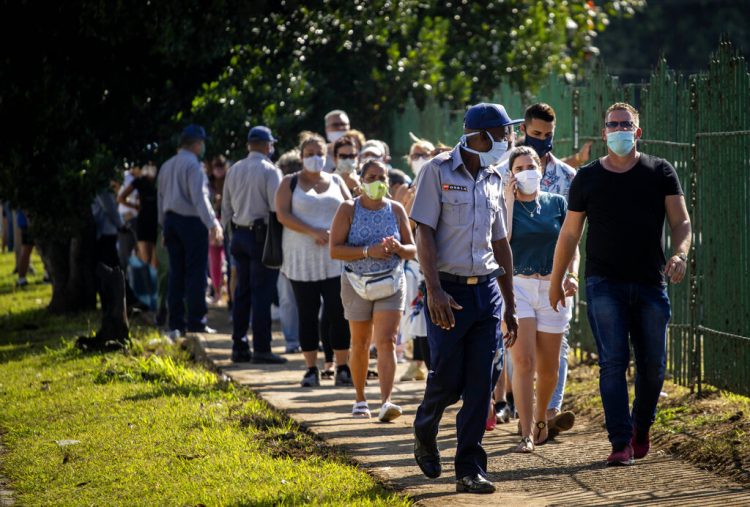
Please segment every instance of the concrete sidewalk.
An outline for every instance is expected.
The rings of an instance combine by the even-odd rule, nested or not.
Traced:
[[[289,355],[290,363],[280,366],[244,364],[236,366],[230,362],[231,338],[228,334],[197,335],[202,357],[237,382],[250,387],[269,403],[287,414],[330,443],[342,448],[362,466],[395,490],[410,496],[420,505],[497,505],[530,506],[553,505],[618,505],[731,506],[750,505],[750,490],[656,450],[635,466],[607,468],[603,465],[610,448],[603,428],[580,421],[574,429],[529,455],[511,453],[518,440],[515,421],[486,434],[484,444],[489,456],[489,478],[498,486],[498,493],[488,495],[455,494],[453,464],[455,441],[455,416],[461,403],[446,410],[438,440],[442,456],[443,474],[437,481],[425,478],[414,462],[411,425],[424,388],[424,382],[396,382],[392,401],[404,407],[404,415],[391,423],[353,419],[350,414],[354,396],[353,388],[334,388],[332,380],[322,380],[320,388],[304,389],[298,386],[305,369],[301,353]],[[369,381],[367,393],[371,409],[376,416],[380,404],[377,381]],[[210,323],[221,331],[229,331],[225,311],[212,310]],[[274,351],[284,351],[280,334],[274,333]],[[398,365],[397,380],[407,366]]]

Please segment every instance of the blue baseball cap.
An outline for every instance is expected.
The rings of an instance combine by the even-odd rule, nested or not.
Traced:
[[[181,136],[184,138],[189,138],[205,140],[207,139],[206,131],[202,126],[194,124],[190,124],[183,129]]]
[[[264,126],[256,126],[251,128],[248,134],[248,141],[256,141],[275,142],[277,141],[273,136],[271,131],[268,127]]]
[[[470,107],[465,115],[464,122],[464,128],[478,130],[518,124],[523,122],[523,119],[511,120],[503,105],[488,103],[480,103]]]

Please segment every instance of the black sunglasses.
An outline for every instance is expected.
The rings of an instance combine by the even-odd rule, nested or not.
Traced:
[[[617,128],[618,126],[622,126],[622,127],[630,130],[634,129],[637,125],[632,121],[626,120],[624,121],[611,121],[605,122],[605,127],[611,129]]]
[[[340,159],[356,159],[358,155],[356,154],[341,154],[341,153],[336,156]]]

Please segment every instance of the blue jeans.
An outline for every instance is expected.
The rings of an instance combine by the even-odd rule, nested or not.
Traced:
[[[479,474],[486,475],[487,456],[481,444],[484,433],[492,387],[493,363],[497,349],[502,346],[499,341],[500,303],[501,299],[497,282],[493,279],[477,285],[464,285],[442,281],[443,288],[463,309],[453,311],[456,323],[454,328],[446,331],[433,324],[427,311],[427,329],[431,360],[431,369],[428,375],[424,398],[417,411],[414,426],[415,432],[419,439],[425,442],[435,441],[441,417],[445,409],[462,398],[463,404],[456,418],[457,432],[457,450],[455,458],[455,469],[457,478]]]
[[[255,231],[242,229],[236,229],[232,231],[231,253],[235,260],[237,281],[232,307],[233,329],[232,340],[241,340],[247,333],[250,323],[250,317],[252,309],[252,323],[253,349],[255,353],[265,353],[271,351],[271,305],[275,287],[277,282],[278,270],[268,268],[261,263],[263,248],[263,241],[256,241]]]
[[[167,212],[163,223],[163,237],[169,256],[169,266],[167,302],[169,314],[169,329],[186,331],[185,310],[187,306],[187,331],[204,330],[207,311],[205,298],[207,285],[208,245],[208,230],[198,217],[180,215],[172,212]]]
[[[599,351],[600,381],[600,391],[605,414],[605,420],[610,442],[616,450],[630,442],[634,427],[647,432],[655,420],[656,408],[663,384],[666,365],[666,333],[671,314],[670,303],[664,286],[614,281],[605,277],[590,276],[586,278],[587,310],[589,321]],[[636,368],[635,395],[631,414],[626,377],[626,370],[629,364],[631,343],[634,352]]]
[[[558,376],[558,382],[548,405],[548,410],[554,409],[561,412],[568,370],[568,362],[567,357],[569,349],[568,339],[569,331],[566,331],[563,335],[561,345]]]
[[[291,283],[285,275],[280,273],[277,282],[277,289],[279,300],[279,308],[281,324],[287,347],[297,347],[300,345],[299,338],[299,329],[298,312],[295,297]]]

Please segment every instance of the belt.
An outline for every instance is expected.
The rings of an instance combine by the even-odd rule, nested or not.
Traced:
[[[235,230],[243,230],[252,231],[254,228],[254,224],[246,225],[240,225],[233,222],[232,223],[232,229]]]
[[[486,275],[470,276],[464,276],[456,275],[444,272],[439,272],[439,280],[468,285],[475,285],[497,277],[505,275],[505,270],[501,267],[491,273]]]

